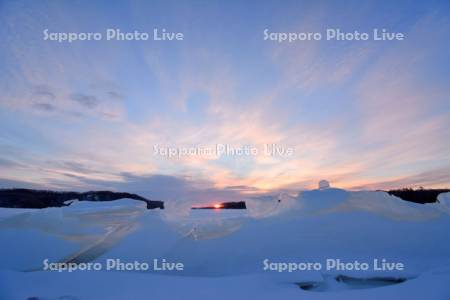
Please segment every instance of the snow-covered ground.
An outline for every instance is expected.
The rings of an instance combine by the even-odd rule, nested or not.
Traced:
[[[145,203],[128,199],[106,202],[76,202],[67,207],[36,210],[12,209],[0,209],[0,299],[136,299],[399,299],[450,299],[450,194],[440,194],[439,203],[423,205],[407,202],[382,192],[351,192],[325,187],[320,190],[302,192],[297,196],[287,195],[246,199],[248,210],[195,210],[181,213],[169,204],[166,210],[145,210]],[[104,267],[100,270],[66,272],[43,271],[45,258],[50,262],[95,263]],[[146,262],[151,266],[149,270],[117,271],[104,269],[108,259],[118,259],[122,262]],[[326,269],[326,261],[338,259],[346,263],[358,262],[370,264],[369,270],[350,270]],[[323,269],[279,272],[272,267],[281,265],[276,263],[308,263],[321,263]],[[183,263],[184,271],[161,271],[152,269],[154,259],[159,261]],[[403,264],[404,270],[373,270],[374,259]],[[271,263],[271,270],[265,270],[265,263]]]

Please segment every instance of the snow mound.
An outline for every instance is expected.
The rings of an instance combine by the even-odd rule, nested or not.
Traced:
[[[328,189],[323,189],[308,191],[304,191],[300,193],[297,197],[297,203],[296,210],[292,210],[291,213],[297,213],[299,212],[303,215],[308,214],[306,215],[321,213],[325,213],[330,212],[337,208],[341,204],[348,199],[349,193],[345,190],[333,188],[326,188]]]
[[[406,221],[422,221],[437,218],[450,209],[446,206],[442,204],[424,205],[406,201],[382,191],[357,191],[353,192],[335,188],[327,188],[300,192],[296,198],[285,194],[278,196],[265,196],[246,200],[247,209],[250,217],[259,218],[271,217],[279,215],[290,216],[313,216],[322,214],[357,211],[362,211],[387,218]]]
[[[30,210],[17,209],[15,214],[8,213],[6,217],[0,218],[0,242],[4,244],[8,243],[9,247],[3,249],[0,259],[0,267],[16,270],[32,270],[40,267],[43,260],[47,258],[53,261],[66,261],[75,260],[87,251],[95,250],[97,254],[107,249],[136,228],[136,219],[147,210],[144,202],[131,199],[122,199],[108,202],[75,201],[69,206]]]
[[[449,208],[450,208],[450,192],[446,192],[448,193],[443,193],[439,194],[437,199],[439,203]]]
[[[350,192],[348,201],[341,207],[342,209],[353,210],[359,210],[397,220],[410,221],[420,221],[432,219],[439,217],[442,214],[436,209],[426,205],[405,201],[397,197],[381,191],[360,191],[356,192]]]
[[[247,210],[249,216],[256,219],[264,218],[277,215],[288,211],[298,205],[296,198],[286,193],[281,194],[276,196],[262,196],[250,198],[245,199],[246,206]]]
[[[437,201],[436,203],[428,204],[441,211],[449,215],[450,215],[450,192],[446,192],[448,193],[442,193],[438,195]]]

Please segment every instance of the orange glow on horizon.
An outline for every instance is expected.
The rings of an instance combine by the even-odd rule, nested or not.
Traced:
[[[223,205],[221,204],[215,204],[212,206],[216,209],[218,209],[223,208]]]

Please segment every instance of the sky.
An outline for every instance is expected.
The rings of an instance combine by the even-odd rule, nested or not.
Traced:
[[[328,179],[332,186],[350,189],[382,189],[423,186],[433,188],[450,186],[450,16],[450,3],[446,1],[266,1],[12,1],[1,1],[0,10],[0,187],[26,187],[71,190],[109,189],[143,193],[156,198],[181,197],[188,191],[203,195],[238,196],[244,194],[302,190],[316,187],[319,180]],[[371,32],[375,28],[404,33],[403,41],[312,41],[280,42],[264,39],[264,30],[271,32],[324,32],[329,28],[338,28],[345,32]],[[183,41],[85,41],[63,42],[43,40],[43,32],[104,32],[109,28],[118,28],[123,32],[138,31],[152,34],[154,29],[183,33]],[[219,144],[237,148],[254,147],[259,153],[250,155],[185,155],[170,157],[156,153],[155,149],[212,148]],[[262,150],[267,143],[294,150],[292,155],[267,155]]]

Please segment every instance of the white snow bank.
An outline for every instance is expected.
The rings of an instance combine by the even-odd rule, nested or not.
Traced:
[[[248,214],[253,218],[259,219],[260,218],[264,218],[280,214],[286,212],[290,209],[298,205],[295,197],[284,193],[277,196],[264,196],[248,198],[245,199],[246,206]]]
[[[439,217],[441,213],[435,209],[426,205],[405,201],[397,197],[381,191],[372,192],[366,191],[361,191],[359,192],[351,192],[348,201],[341,207],[344,209],[356,209],[365,211],[393,219],[409,221],[421,221]]]
[[[145,202],[128,199],[123,199],[109,202],[92,202],[88,201],[74,202],[69,206],[58,208],[52,208],[28,210],[15,209],[14,214],[9,210],[0,209],[2,217],[0,221],[0,241],[2,245],[9,245],[4,247],[0,256],[0,267],[17,270],[31,270],[42,267],[42,261],[46,258],[56,261],[66,261],[75,259],[83,253],[90,249],[97,249],[100,253],[103,246],[109,246],[136,228],[136,218],[146,210]]]
[[[440,211],[445,214],[450,215],[450,192],[446,193],[442,193],[438,195],[436,203],[431,203],[425,204],[429,207]]]
[[[450,208],[450,192],[446,192],[448,193],[443,193],[439,194],[437,199],[439,203],[445,206]]]
[[[358,191],[354,192],[333,188],[328,188],[309,191],[300,192],[296,198],[288,195],[257,197],[259,198],[246,199],[247,208],[250,216],[257,218],[274,216],[279,214],[290,215],[299,215],[308,216],[327,213],[331,213],[339,211],[365,211],[388,218],[400,220],[419,221],[437,218],[446,210],[445,205],[424,205],[406,201],[382,191]],[[449,201],[444,195],[441,201]]]
[[[333,188],[319,190],[307,191],[300,192],[297,199],[298,203],[299,203],[298,208],[301,210],[294,210],[295,213],[305,214],[309,215],[310,214],[325,213],[330,212],[349,198],[349,194],[347,191],[339,189]]]

